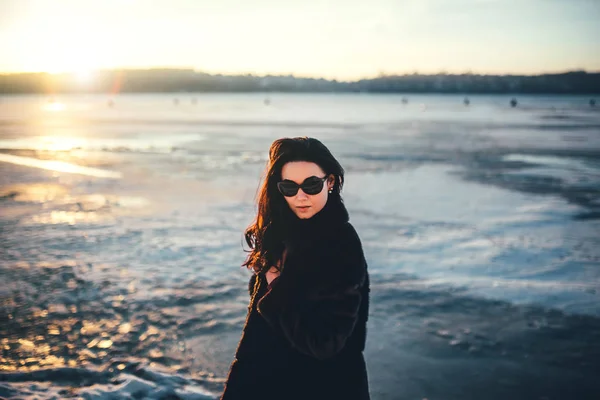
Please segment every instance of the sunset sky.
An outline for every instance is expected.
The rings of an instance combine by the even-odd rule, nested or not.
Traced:
[[[437,72],[502,74],[506,73],[531,74],[579,69],[600,72],[600,0],[353,0],[167,0],[0,0],[0,72],[45,71],[49,72],[86,71],[103,68],[185,67],[212,73],[290,74],[342,79],[353,79],[387,73]]]

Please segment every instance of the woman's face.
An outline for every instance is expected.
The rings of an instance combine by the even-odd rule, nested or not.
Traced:
[[[309,219],[323,209],[328,200],[328,192],[334,185],[334,178],[331,174],[325,183],[321,192],[313,195],[308,195],[300,188],[295,196],[288,197],[284,196],[291,210],[301,219]],[[322,178],[325,177],[324,171],[316,164],[312,162],[298,161],[286,163],[283,167],[281,172],[282,180],[289,180],[301,185],[307,178],[312,177]]]

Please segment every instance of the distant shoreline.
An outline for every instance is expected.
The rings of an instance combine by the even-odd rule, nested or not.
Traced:
[[[189,69],[151,69],[147,70],[108,70],[98,71],[85,79],[72,73],[55,74],[39,73],[0,74],[0,94],[87,94],[91,93],[113,95],[121,93],[171,93],[175,94],[210,93],[371,93],[410,94],[458,94],[465,95],[488,94],[515,95],[524,94],[561,95],[565,94],[598,96],[600,92],[600,72],[575,71],[555,74],[531,75],[479,75],[475,74],[393,75],[354,81],[341,81],[318,78],[304,78],[291,75],[284,76],[226,75],[217,74],[213,75]]]
[[[215,91],[171,92],[167,91],[161,92],[139,92],[102,93],[104,92],[58,92],[46,93],[38,92],[16,93],[10,93],[0,92],[0,97],[9,98],[13,96],[38,96],[50,99],[59,96],[104,96],[108,98],[118,98],[118,96],[136,95],[145,96],[168,95],[173,97],[174,100],[179,100],[183,101],[197,96],[212,95],[262,95],[270,101],[270,96],[277,95],[342,95],[357,96],[366,95],[389,96],[406,96],[406,100],[410,103],[411,98],[409,96],[431,95],[432,96],[456,96],[468,99],[471,97],[484,96],[495,96],[507,98],[515,98],[519,100],[517,96],[546,97],[551,96],[582,97],[588,100],[596,100],[595,106],[600,110],[600,91],[596,93],[530,93],[524,92],[520,93],[514,92],[506,93],[484,92],[471,93],[463,92],[370,92],[331,91],[329,92],[323,91],[269,91]]]

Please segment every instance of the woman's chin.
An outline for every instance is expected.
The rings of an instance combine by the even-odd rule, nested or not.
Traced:
[[[312,213],[308,214],[304,213],[296,213],[296,216],[300,219],[310,219],[313,215]]]
[[[298,218],[303,219],[308,219],[312,217],[315,213],[312,207],[307,207],[309,208],[298,208],[294,210],[294,212]]]

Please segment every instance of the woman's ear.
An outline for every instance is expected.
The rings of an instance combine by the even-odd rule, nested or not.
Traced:
[[[332,174],[328,177],[327,181],[328,191],[333,189],[335,181],[335,176]]]

